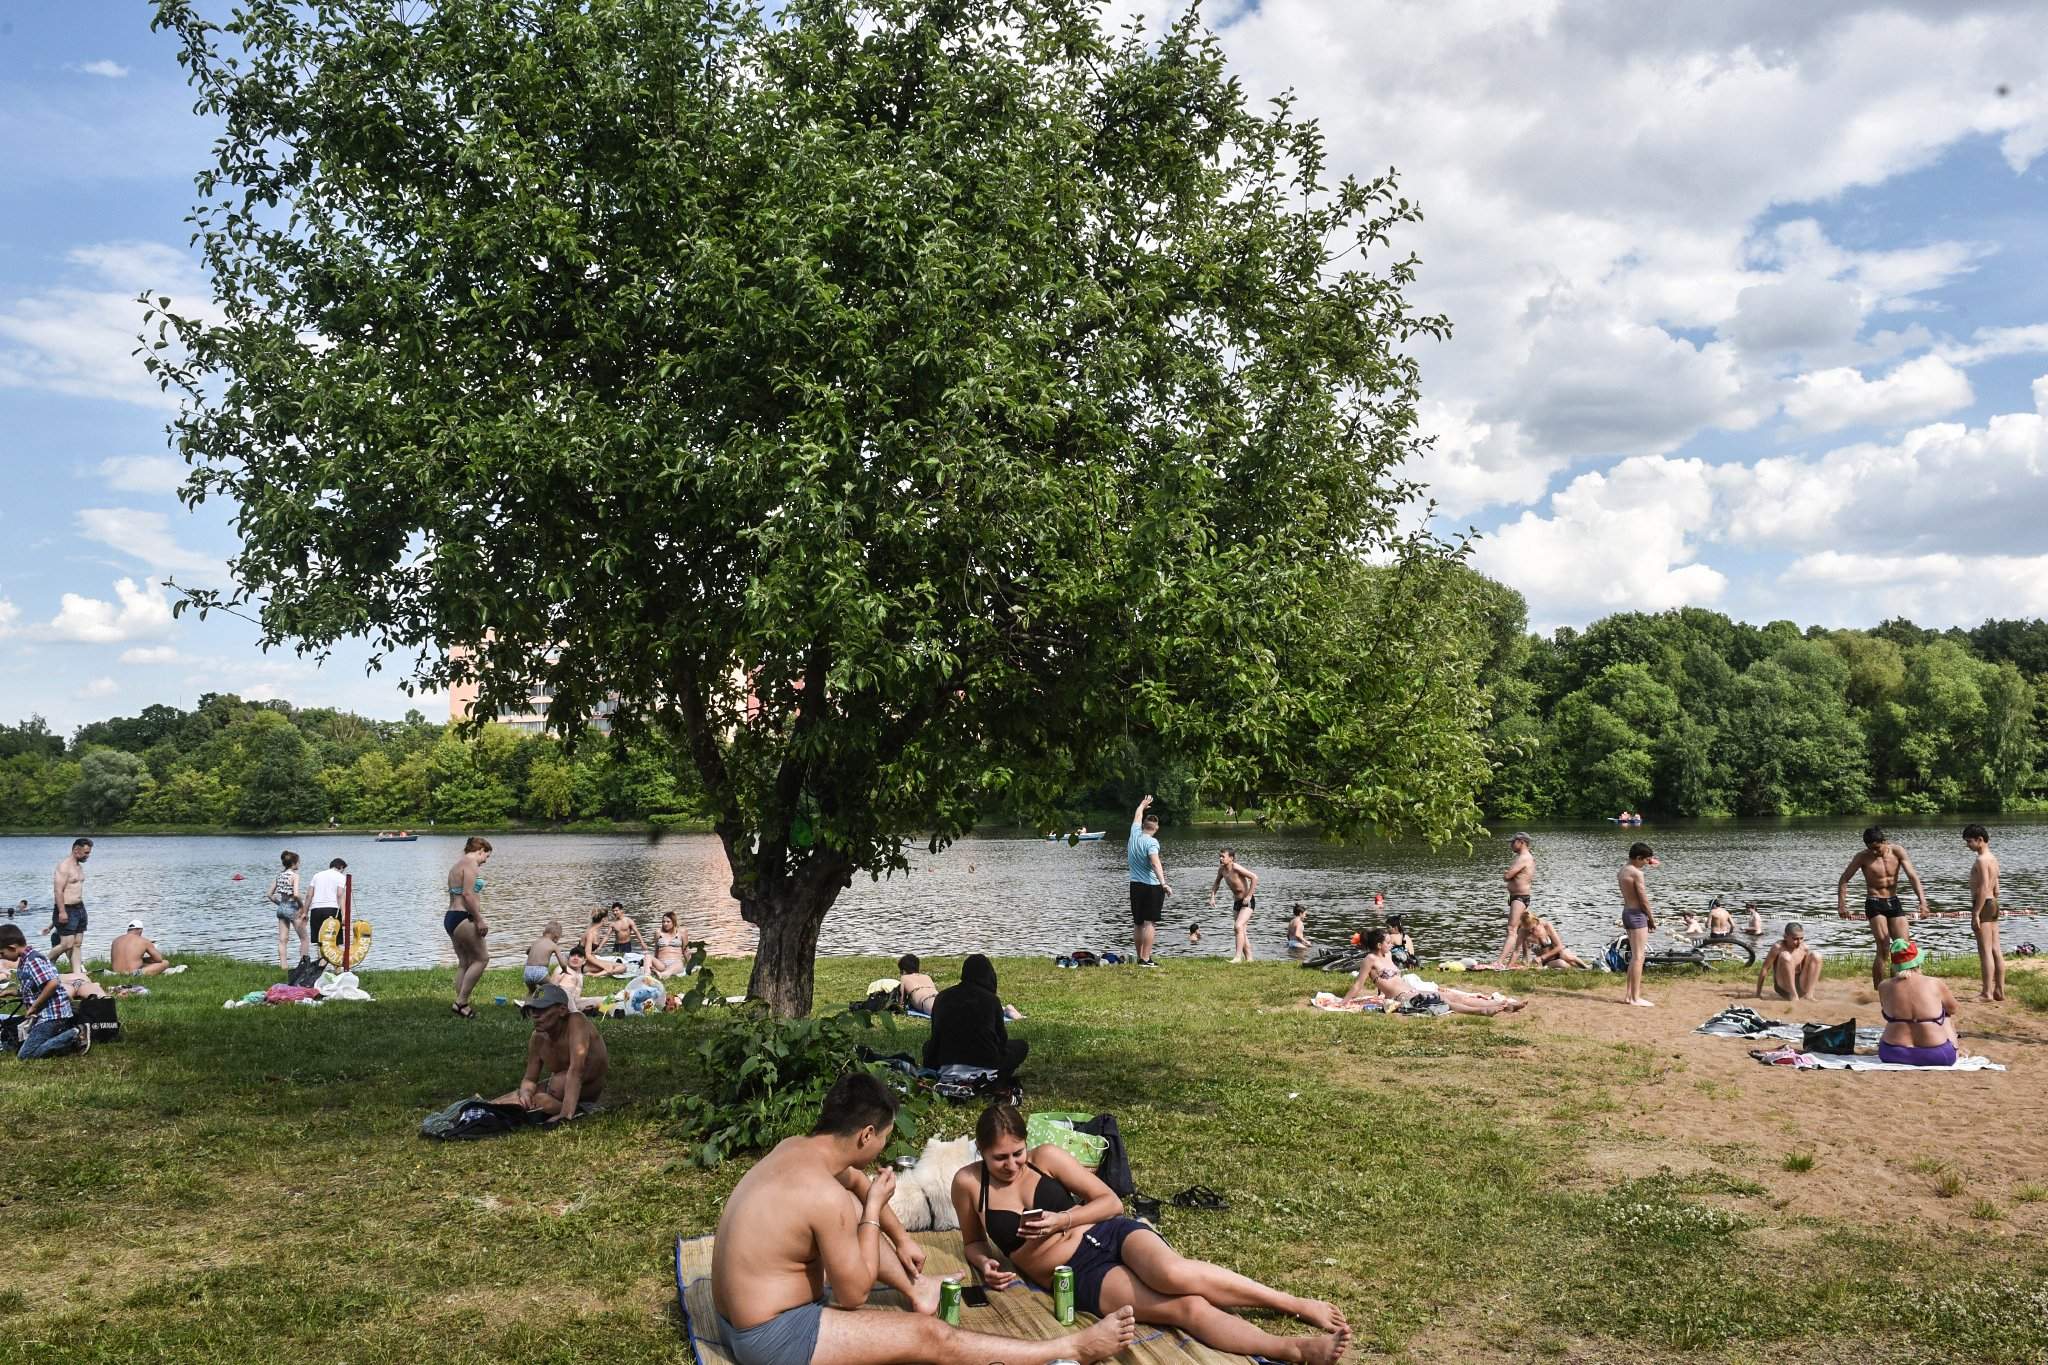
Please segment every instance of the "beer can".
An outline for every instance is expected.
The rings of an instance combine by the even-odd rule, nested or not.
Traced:
[[[1054,1311],[1057,1320],[1061,1325],[1072,1326],[1076,1319],[1075,1294],[1075,1278],[1071,1265],[1062,1265],[1055,1268],[1052,1283]]]
[[[962,1287],[960,1281],[954,1278],[943,1279],[940,1287],[939,1318],[950,1325],[959,1326],[961,1319]]]

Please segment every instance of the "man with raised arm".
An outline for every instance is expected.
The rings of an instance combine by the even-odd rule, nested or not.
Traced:
[[[1155,966],[1153,952],[1158,923],[1162,917],[1165,897],[1173,893],[1163,871],[1157,834],[1160,820],[1148,811],[1154,797],[1147,793],[1135,809],[1127,847],[1131,911],[1134,927],[1134,945],[1137,962],[1142,966]]]
[[[812,1135],[785,1139],[744,1176],[727,1199],[716,1233],[711,1281],[720,1335],[738,1365],[1049,1365],[1056,1360],[1095,1362],[1117,1353],[1134,1339],[1134,1315],[1127,1307],[1082,1331],[1049,1340],[1027,1341],[967,1332],[936,1320],[939,1283],[921,1273],[925,1252],[901,1227],[888,1207],[895,1185],[893,1172],[865,1174],[889,1144],[896,1113],[895,1094],[868,1072],[843,1075],[826,1097]],[[911,1312],[859,1312],[878,1280],[906,1295]]]
[[[1889,947],[1892,939],[1910,940],[1910,922],[1925,913],[1927,906],[1923,885],[1904,848],[1888,840],[1882,828],[1874,826],[1863,831],[1864,849],[1851,859],[1838,880],[1838,915],[1843,919],[1853,918],[1847,902],[1847,887],[1852,876],[1861,871],[1866,885],[1865,915],[1875,942],[1872,970],[1873,986],[1881,985],[1887,977]],[[1908,879],[1916,899],[1916,909],[1909,918],[1898,894],[1898,880],[1902,874]]]

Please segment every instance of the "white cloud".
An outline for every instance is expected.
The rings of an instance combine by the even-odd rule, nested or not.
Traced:
[[[172,607],[162,584],[147,579],[140,585],[126,577],[113,584],[116,600],[112,602],[73,593],[62,594],[59,612],[41,632],[51,638],[87,643],[111,644],[166,635],[173,627]]]
[[[1976,330],[1968,344],[1951,343],[1937,348],[1936,353],[1956,365],[1966,367],[2005,357],[2032,354],[2048,353],[2048,323],[2024,326],[1985,328]]]
[[[0,639],[14,633],[15,624],[20,618],[20,609],[8,599],[0,598]]]
[[[118,658],[123,665],[140,666],[170,664],[183,661],[183,657],[173,646],[153,646],[126,649]]]
[[[122,79],[130,74],[129,68],[108,59],[101,59],[72,65],[68,69],[77,73],[109,79]]]
[[[224,573],[224,559],[181,545],[171,532],[169,518],[165,513],[128,508],[84,508],[75,515],[79,535],[137,559],[152,571],[185,572],[205,577],[217,577]]]
[[[1779,578],[1782,585],[1804,591],[1828,587],[1844,619],[1859,620],[1901,615],[1923,622],[1976,622],[1986,615],[1985,602],[1997,603],[1995,614],[2009,616],[2048,616],[2048,555],[2021,556],[1932,553],[1913,555],[1854,554],[1829,550],[1799,557]]]
[[[1785,401],[1785,413],[1806,430],[1826,432],[1853,426],[1891,427],[1940,416],[1968,407],[1975,397],[1965,372],[1936,355],[1925,355],[1901,364],[1882,378],[1867,381],[1856,368],[1842,367],[1802,375]]]
[[[99,698],[110,696],[119,691],[119,686],[111,677],[101,677],[89,681],[80,689],[83,696]]]
[[[178,400],[162,392],[134,352],[144,328],[141,292],[172,297],[174,307],[197,316],[217,319],[208,287],[189,256],[172,248],[149,242],[118,242],[75,248],[65,259],[94,286],[54,285],[0,304],[0,387],[37,388],[76,397],[113,400],[158,409],[175,409]]]
[[[110,457],[100,462],[96,470],[97,477],[114,491],[144,493],[175,493],[182,485],[189,471],[184,461],[172,456],[129,455]]]

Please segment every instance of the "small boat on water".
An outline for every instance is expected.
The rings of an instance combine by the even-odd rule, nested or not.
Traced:
[[[417,841],[418,836],[407,831],[395,832],[379,832],[375,837],[375,841],[380,843],[393,842],[412,842]]]
[[[1077,841],[1082,842],[1103,840],[1105,831],[1088,831],[1084,829],[1068,834],[1053,833],[1046,836],[1048,842],[1062,842]]]

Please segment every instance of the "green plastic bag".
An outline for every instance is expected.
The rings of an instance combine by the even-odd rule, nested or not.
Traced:
[[[1049,1143],[1060,1147],[1085,1167],[1092,1169],[1098,1166],[1108,1146],[1107,1139],[1092,1134],[1076,1131],[1074,1124],[1089,1122],[1093,1115],[1050,1111],[1039,1111],[1031,1114],[1027,1121],[1026,1145],[1032,1148]]]

